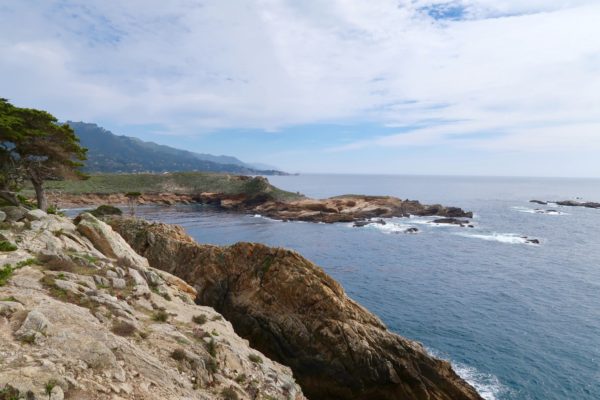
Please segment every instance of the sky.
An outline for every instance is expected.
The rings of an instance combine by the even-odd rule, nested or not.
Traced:
[[[151,0],[0,0],[0,96],[19,106],[46,109],[61,120],[94,122],[116,133],[199,152],[233,155],[245,161],[267,163],[289,172],[600,177],[600,0],[213,0]]]

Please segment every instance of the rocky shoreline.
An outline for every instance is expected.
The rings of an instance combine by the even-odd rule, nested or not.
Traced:
[[[240,243],[226,247],[198,244],[178,226],[132,219],[112,218],[108,222],[138,252],[147,258],[152,266],[176,275],[193,285],[198,292],[196,301],[200,304],[213,307],[232,323],[236,331],[250,341],[251,345],[282,364],[290,366],[308,398],[323,400],[420,400],[433,399],[442,400],[481,399],[474,389],[455,373],[448,362],[436,359],[429,355],[419,343],[405,339],[389,331],[378,318],[347,297],[342,287],[320,268],[293,251],[251,243]]]
[[[571,200],[555,201],[531,200],[529,201],[532,203],[543,205],[553,205],[573,207],[580,207],[589,208],[600,209],[600,203],[596,202],[584,202]]]
[[[339,400],[481,400],[475,390],[454,372],[448,362],[432,358],[418,343],[389,332],[377,317],[347,297],[342,287],[321,269],[293,251],[246,242],[226,247],[196,244],[181,227],[118,217],[108,217],[109,225],[86,212],[73,220],[39,211],[6,206],[0,216],[0,346],[0,390],[34,399],[115,399],[132,398],[155,399],[306,399]]]
[[[188,204],[209,204],[223,210],[262,215],[274,219],[285,221],[298,221],[332,223],[366,221],[372,218],[383,218],[417,216],[435,216],[444,217],[439,223],[456,223],[456,218],[472,218],[474,214],[457,207],[447,207],[439,204],[425,205],[415,200],[404,200],[389,196],[346,195],[325,199],[315,199],[303,198],[285,201],[276,201],[260,194],[237,194],[209,193],[205,192],[196,194],[168,192],[162,193],[144,193],[137,199],[140,205],[156,204],[163,205]],[[106,194],[98,193],[76,194],[54,193],[49,195],[50,202],[64,208],[92,207],[103,204],[124,205],[129,202],[125,193],[116,193]],[[468,221],[463,220],[459,224],[468,225]]]

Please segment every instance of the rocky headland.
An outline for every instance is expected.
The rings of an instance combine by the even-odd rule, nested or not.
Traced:
[[[367,221],[372,218],[383,218],[417,216],[434,216],[443,217],[439,223],[456,223],[457,218],[473,218],[472,213],[457,207],[448,207],[438,204],[426,205],[414,200],[404,200],[390,196],[345,195],[324,199],[311,199],[296,193],[285,192],[271,185],[265,177],[229,176],[209,176],[212,180],[208,183],[195,184],[194,181],[178,182],[176,175],[160,184],[133,186],[139,193],[134,202],[141,205],[150,204],[172,205],[177,204],[209,204],[226,211],[256,214],[283,221],[300,221],[329,223]],[[128,181],[119,182],[110,190],[99,184],[95,188],[104,188],[104,191],[92,191],[95,186],[70,188],[69,190],[48,190],[49,202],[63,208],[91,207],[103,204],[118,205],[131,204],[131,198],[128,194]],[[111,177],[112,180],[129,178],[125,175]],[[468,227],[468,221],[457,223]],[[170,177],[158,176],[163,180]],[[154,176],[145,177],[151,181]],[[207,180],[206,175],[201,178]]]
[[[228,321],[212,307],[197,305],[198,291],[178,277],[150,266],[147,259],[139,255],[107,224],[86,213],[74,220],[40,211],[13,207],[0,210],[0,399],[98,400],[143,399],[228,399],[305,399],[289,368],[271,360],[238,335]]]
[[[147,258],[152,267],[177,276],[192,285],[197,292],[196,301],[200,305],[212,307],[230,321],[238,334],[249,340],[251,345],[272,359],[290,367],[308,398],[315,400],[462,400],[481,399],[474,389],[456,374],[449,363],[430,356],[419,343],[403,338],[389,331],[379,319],[348,297],[341,286],[320,268],[293,251],[251,243],[240,243],[225,247],[197,244],[180,227],[132,219],[112,218],[107,222],[140,254]],[[364,211],[368,204],[377,204],[377,208],[418,212],[424,210],[420,206],[388,198],[363,198],[362,203],[342,205],[363,210],[362,219],[374,210]],[[334,198],[324,203],[331,207],[360,198]],[[336,208],[328,214],[338,215],[342,211]],[[435,212],[449,213],[448,209],[441,209]],[[391,211],[387,210],[375,214],[384,215]],[[403,204],[416,207],[408,210]]]

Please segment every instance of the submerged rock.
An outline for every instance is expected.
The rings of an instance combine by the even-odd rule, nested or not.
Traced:
[[[469,220],[462,220],[455,218],[442,218],[431,221],[431,223],[438,224],[444,224],[457,225],[462,227],[469,226]]]
[[[249,340],[252,345],[274,359],[291,367],[308,398],[323,400],[344,399],[361,400],[464,400],[481,399],[474,389],[456,374],[449,363],[430,356],[419,343],[403,338],[389,331],[379,319],[348,297],[341,286],[320,268],[293,251],[249,243],[240,243],[226,247],[196,244],[180,227],[137,220],[113,219],[110,223],[136,251],[148,258],[152,266],[172,273],[194,285],[198,292],[197,300],[200,304],[213,306],[231,322],[238,333]]]
[[[538,200],[530,200],[530,203],[533,203],[543,205],[547,205],[548,203],[549,202]]]

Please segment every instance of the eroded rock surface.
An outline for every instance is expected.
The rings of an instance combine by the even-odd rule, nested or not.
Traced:
[[[15,252],[0,252],[0,269],[13,271],[5,285],[0,287],[0,390],[13,398],[42,399],[173,399],[281,399],[300,400],[305,399],[289,368],[272,361],[256,350],[234,332],[231,324],[212,308],[194,304],[196,290],[179,278],[149,266],[147,260],[139,255],[109,226],[88,214],[80,217],[77,224],[66,218],[38,212],[28,221],[4,224],[0,233],[19,247]]]
[[[113,219],[109,222],[136,251],[145,256],[153,267],[167,271],[194,285],[198,293],[198,302],[215,308],[231,321],[237,332],[250,340],[251,344],[272,358],[291,367],[307,396],[315,400],[341,399],[382,400],[462,400],[481,399],[477,392],[455,373],[448,362],[432,358],[419,343],[405,339],[388,331],[381,321],[347,296],[341,286],[321,269],[293,251],[249,243],[240,243],[227,247],[196,244],[180,227],[137,220]]]

